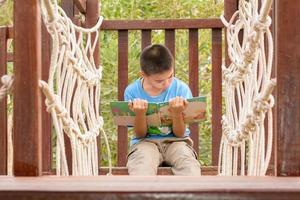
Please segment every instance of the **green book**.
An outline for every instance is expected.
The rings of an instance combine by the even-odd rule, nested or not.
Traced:
[[[169,107],[168,102],[164,102],[156,103],[148,102],[148,108],[146,114],[147,126],[170,126],[172,123],[172,118],[168,110]],[[198,122],[205,119],[206,107],[206,96],[201,96],[199,97],[194,97],[190,99],[187,99],[188,103],[186,108],[184,111],[184,119],[185,123],[193,123]],[[129,102],[125,101],[115,101],[110,103],[112,113],[115,124],[119,126],[134,126],[135,113],[127,106]]]

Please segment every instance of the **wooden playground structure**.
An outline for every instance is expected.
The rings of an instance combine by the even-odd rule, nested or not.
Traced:
[[[222,33],[224,26],[220,19],[175,19],[153,20],[104,20],[100,31],[114,31],[118,33],[118,64],[118,99],[122,100],[124,91],[128,83],[128,35],[130,30],[141,30],[141,49],[151,43],[151,30],[165,30],[165,43],[176,58],[175,51],[176,30],[185,29],[189,31],[189,84],[194,96],[199,95],[198,52],[199,29],[211,29],[212,47],[212,119],[212,166],[202,167],[202,177],[179,177],[171,176],[170,168],[159,168],[159,174],[168,176],[146,177],[127,177],[126,161],[127,147],[127,127],[118,127],[117,166],[113,168],[113,176],[102,176],[109,170],[103,166],[99,168],[99,177],[60,177],[55,175],[51,166],[52,157],[51,142],[51,122],[49,114],[45,110],[44,99],[38,84],[39,79],[48,79],[50,56],[50,38],[41,20],[40,1],[35,0],[14,1],[14,22],[13,27],[0,27],[0,77],[7,73],[7,62],[13,62],[15,79],[13,95],[13,112],[14,116],[13,127],[13,177],[7,175],[7,100],[0,102],[0,199],[95,199],[99,198],[118,199],[153,199],[157,198],[172,199],[300,199],[300,69],[299,65],[300,59],[300,21],[298,14],[300,7],[300,2],[287,0],[274,0],[272,11],[272,31],[275,45],[274,68],[274,74],[277,78],[274,126],[275,134],[273,149],[272,160],[266,177],[231,177],[217,176],[217,167],[221,134],[222,98],[222,78],[221,74],[222,54]],[[67,14],[76,24],[86,27],[90,27],[96,23],[99,17],[98,8],[98,0],[62,0],[61,5]],[[227,19],[238,9],[238,0],[226,0],[224,13]],[[196,152],[199,152],[199,130],[198,125],[190,126]],[[14,40],[14,53],[7,53],[7,42],[10,38]],[[79,12],[85,16],[85,22],[80,22],[76,16]],[[100,64],[99,53],[100,46],[94,55],[96,63]],[[71,159],[70,145],[66,144],[67,158]]]

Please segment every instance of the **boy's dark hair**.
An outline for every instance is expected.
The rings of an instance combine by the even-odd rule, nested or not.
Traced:
[[[147,46],[142,52],[140,58],[140,63],[141,69],[146,75],[150,75],[160,73],[168,70],[172,68],[173,68],[174,63],[174,59],[171,53],[168,48],[163,45],[159,44],[152,44],[154,45]]]

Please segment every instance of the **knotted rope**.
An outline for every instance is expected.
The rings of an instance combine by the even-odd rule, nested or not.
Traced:
[[[264,0],[260,15],[258,12],[258,0],[241,0],[239,3],[239,9],[228,22],[222,17],[221,18],[227,29],[228,54],[232,63],[227,67],[223,66],[223,78],[225,85],[225,100],[226,112],[222,119],[223,133],[220,146],[219,165],[219,174],[224,175],[265,175],[269,164],[272,146],[272,125],[273,121],[271,108],[274,106],[274,98],[272,92],[276,84],[276,80],[271,80],[271,75],[273,55],[273,42],[271,33],[269,29],[271,20],[268,14],[272,4],[271,0]],[[239,36],[240,32],[244,34],[241,42]],[[267,115],[267,127],[264,125],[266,113]],[[267,144],[265,147],[265,140],[267,140]],[[267,50],[264,46],[267,45]]]
[[[102,77],[102,66],[96,67],[93,56],[96,46],[98,38],[98,31],[102,22],[102,16],[93,28],[87,29],[76,26],[66,15],[62,8],[58,6],[56,1],[42,0],[42,13],[44,22],[52,38],[52,49],[50,69],[48,83],[40,80],[40,86],[47,99],[46,100],[47,111],[51,114],[57,137],[56,164],[57,175],[69,175],[68,164],[66,160],[64,134],[66,134],[70,140],[72,149],[72,171],[73,175],[98,175],[98,163],[97,138],[100,132],[103,134],[107,148],[109,160],[109,174],[111,174],[111,157],[107,137],[103,129],[103,118],[99,115],[100,92],[100,81]],[[91,34],[95,34],[94,39]]]

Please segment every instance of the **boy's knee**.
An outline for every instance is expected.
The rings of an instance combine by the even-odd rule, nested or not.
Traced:
[[[169,162],[172,166],[172,170],[175,175],[201,175],[201,170],[199,161],[197,160],[197,156],[195,152],[192,148],[191,146],[184,142],[175,142],[169,146],[167,154]]]
[[[156,175],[157,173],[157,168],[159,164],[159,152],[157,147],[154,143],[144,142],[135,146],[134,146],[128,155],[127,168],[128,166],[128,173],[131,175]]]

